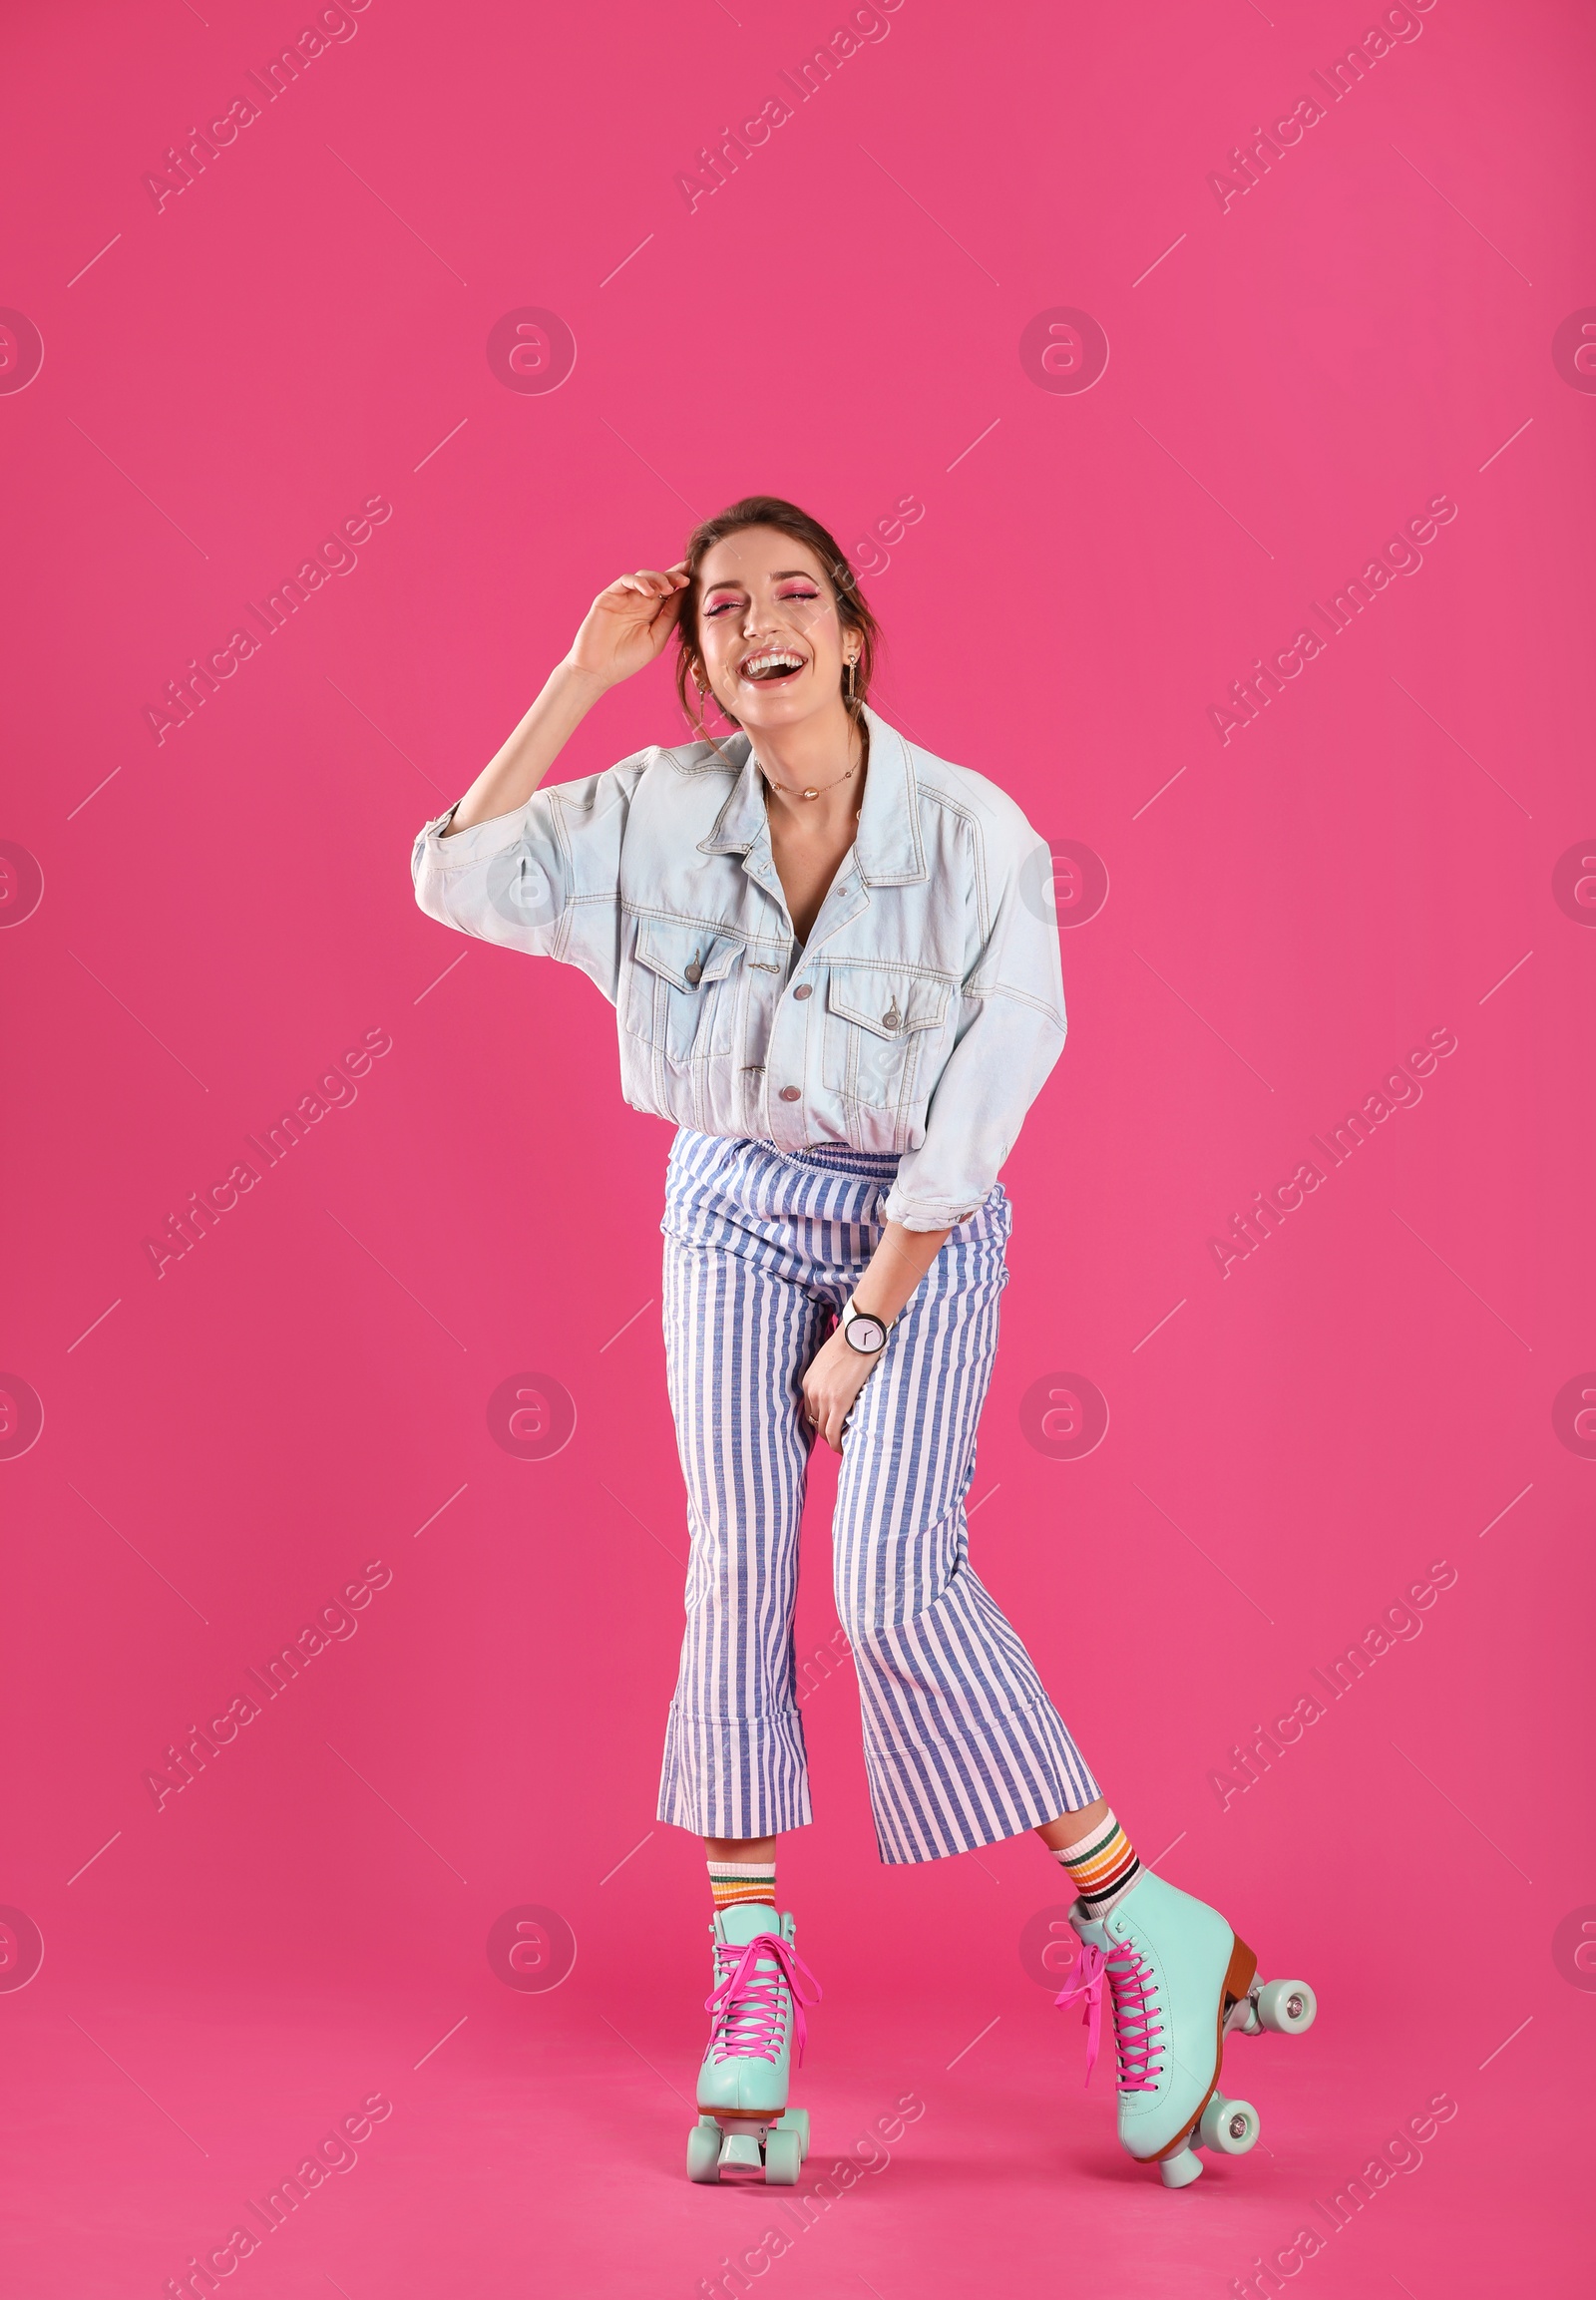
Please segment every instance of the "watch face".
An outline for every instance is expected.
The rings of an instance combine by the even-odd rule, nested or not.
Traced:
[[[883,1346],[886,1339],[886,1329],[881,1321],[865,1314],[857,1314],[847,1322],[846,1335],[851,1344],[862,1351],[875,1352]]]

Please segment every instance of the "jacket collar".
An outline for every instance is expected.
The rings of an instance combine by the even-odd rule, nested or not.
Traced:
[[[925,880],[929,874],[922,844],[914,746],[866,703],[863,713],[870,729],[870,761],[854,846],[859,872],[866,885],[907,884]],[[723,758],[740,771],[710,834],[698,843],[703,853],[747,853],[768,840],[769,826],[761,775],[748,734],[740,731],[719,745]]]

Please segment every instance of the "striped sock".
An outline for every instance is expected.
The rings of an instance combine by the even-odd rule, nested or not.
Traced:
[[[741,1902],[760,1902],[775,1905],[775,1863],[738,1863],[710,1859],[707,1865],[716,1911]]]
[[[1087,1836],[1069,1847],[1056,1850],[1055,1856],[1070,1876],[1088,1918],[1099,1921],[1115,1906],[1141,1872],[1141,1864],[1129,1840],[1111,1810]]]

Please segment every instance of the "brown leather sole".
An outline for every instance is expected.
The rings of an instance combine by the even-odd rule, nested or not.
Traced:
[[[1230,2010],[1247,1996],[1257,1972],[1257,1957],[1239,1938],[1233,1935],[1233,1947],[1222,1990],[1216,2024],[1216,2049],[1213,2077],[1194,2114],[1176,2135],[1152,2157],[1142,2161],[1160,2161],[1186,2146],[1217,2087],[1222,2065],[1224,2025]]]

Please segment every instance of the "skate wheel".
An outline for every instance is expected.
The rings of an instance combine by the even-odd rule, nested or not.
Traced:
[[[688,2134],[686,2165],[688,2179],[695,2182],[718,2183],[721,2136],[718,2125],[712,2117],[702,2117]]]
[[[1237,2155],[1246,2153],[1256,2144],[1260,2129],[1260,2120],[1256,2108],[1246,2101],[1227,2099],[1216,2091],[1211,2097],[1201,2115],[1196,2136],[1201,2144],[1219,2153]]]
[[[1189,2144],[1174,2154],[1161,2160],[1159,2167],[1162,2183],[1169,2188],[1181,2188],[1200,2177],[1203,2169],[1200,2159]]]
[[[777,2129],[796,2131],[799,2137],[802,2158],[807,2159],[810,2143],[810,2125],[809,2112],[803,2108],[789,2108],[778,2120]]]
[[[1300,2034],[1312,2026],[1317,2014],[1317,2001],[1314,1991],[1306,1982],[1295,1980],[1274,1980],[1263,1985],[1256,1992],[1255,2002],[1259,2025],[1266,2031],[1290,2035]]]
[[[798,2131],[777,2125],[769,2130],[765,2143],[764,2176],[768,2184],[795,2185],[798,2180],[804,2152],[801,2135]]]

